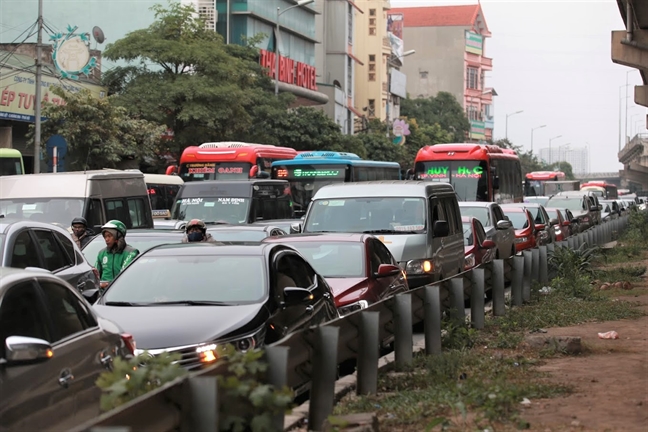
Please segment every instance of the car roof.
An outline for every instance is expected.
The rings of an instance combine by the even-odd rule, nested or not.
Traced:
[[[369,237],[373,237],[369,234],[357,233],[311,233],[307,234],[294,234],[279,236],[269,237],[263,240],[263,242],[281,243],[284,242],[331,242],[362,242]]]
[[[274,227],[270,225],[250,225],[246,224],[238,225],[232,225],[218,224],[220,225],[213,226],[207,225],[207,232],[228,231],[265,231]]]
[[[29,270],[7,267],[3,267],[0,273],[0,293],[4,292],[7,286],[22,281],[35,278],[54,280],[65,286],[66,282],[46,270]]]
[[[497,203],[493,202],[472,201],[459,201],[459,206],[462,207],[479,207],[486,208],[494,206],[492,205],[497,205]]]
[[[507,205],[503,205],[501,206],[504,212],[510,211],[515,212],[525,212],[526,208],[524,205],[516,206],[510,205],[512,206]],[[527,203],[523,203],[521,204],[525,204]]]
[[[317,191],[313,199],[355,198],[372,197],[422,197],[427,196],[428,187],[438,192],[454,193],[454,189],[450,184],[419,181],[409,181],[395,180],[393,181],[375,181],[343,183],[337,183],[325,186]]]
[[[266,250],[272,247],[271,245],[263,244],[259,242],[246,242],[244,243],[229,243],[225,244],[203,243],[184,243],[160,245],[150,249],[143,254],[150,257],[161,256],[187,256],[204,255],[225,256],[238,255],[259,256],[264,255]]]
[[[536,208],[543,207],[541,204],[537,203],[532,203],[525,202],[523,203],[509,203],[501,204],[499,205],[503,208],[523,208],[521,207],[530,208]]]
[[[10,219],[0,218],[0,233],[7,233],[12,227],[21,228],[40,228],[54,230],[63,233],[70,234],[66,228],[56,224],[41,222],[25,219]]]

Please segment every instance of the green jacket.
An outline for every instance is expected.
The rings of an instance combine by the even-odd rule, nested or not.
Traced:
[[[122,252],[112,252],[105,248],[99,252],[95,266],[99,272],[101,281],[105,281],[109,282],[113,281],[116,276],[134,260],[139,253],[138,250],[127,245]]]

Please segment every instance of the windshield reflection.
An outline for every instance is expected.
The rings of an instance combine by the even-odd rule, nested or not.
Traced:
[[[20,219],[33,220],[38,222],[53,223],[65,228],[69,228],[74,218],[83,216],[84,199],[76,198],[39,198],[35,199],[6,199],[0,200],[0,215],[4,215],[6,219]]]

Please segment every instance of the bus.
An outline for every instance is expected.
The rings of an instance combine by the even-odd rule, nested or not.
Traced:
[[[354,182],[378,180],[401,180],[400,165],[395,162],[372,161],[364,160],[354,153],[327,151],[300,152],[294,159],[272,162],[271,178],[289,181],[294,202],[296,215],[300,216],[304,214],[314,194],[321,188],[326,185],[343,182]]]
[[[585,191],[592,191],[598,196],[604,199],[617,199],[619,196],[617,186],[613,184],[608,183],[604,181],[589,181],[581,184],[580,190]]]
[[[21,152],[15,149],[9,148],[0,148],[0,176],[16,175],[20,175],[25,174],[23,160]]]
[[[521,165],[517,153],[492,145],[461,143],[455,144],[440,144],[424,147],[419,150],[415,158],[414,179],[420,180],[450,183],[454,188],[459,201],[476,201],[506,203],[517,202],[522,202],[523,198]]]
[[[271,163],[278,160],[287,160],[295,157],[298,153],[292,148],[261,144],[256,144],[237,142],[219,142],[215,143],[205,143],[198,146],[187,147],[182,153],[178,173],[184,182],[211,180],[245,180],[257,178],[270,178]],[[168,169],[166,174],[172,174],[173,170]]]
[[[564,172],[558,171],[535,171],[526,174],[524,186],[524,196],[545,196],[546,192],[544,186],[546,182],[559,181],[565,181],[566,178]]]

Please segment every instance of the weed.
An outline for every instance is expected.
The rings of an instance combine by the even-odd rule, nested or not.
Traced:
[[[597,269],[594,274],[595,278],[600,281],[613,283],[619,281],[639,281],[642,275],[646,274],[647,267],[642,265],[627,265],[612,268],[602,269]]]
[[[444,319],[442,322],[443,335],[442,342],[442,347],[445,349],[457,349],[459,350],[473,347],[477,336],[477,330],[467,326],[464,322],[459,322],[453,319]]]
[[[592,262],[600,253],[599,247],[589,247],[584,242],[578,249],[560,248],[556,249],[549,258],[549,264],[558,278],[570,278],[576,275],[593,275]]]

